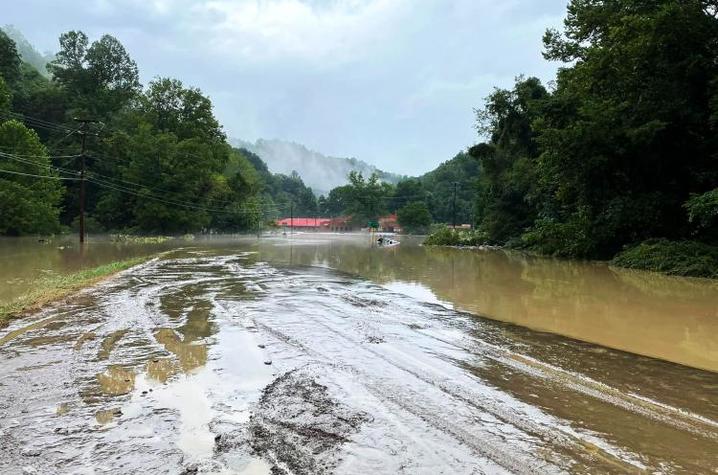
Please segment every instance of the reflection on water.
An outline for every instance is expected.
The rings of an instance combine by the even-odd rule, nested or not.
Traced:
[[[114,261],[147,255],[186,244],[184,241],[169,241],[159,244],[114,243],[106,236],[98,237],[90,236],[84,246],[80,246],[76,236],[62,236],[40,240],[30,237],[16,238],[8,238],[0,237],[0,302],[6,302],[16,298],[30,290],[38,278],[48,277],[94,267]]]
[[[135,373],[120,366],[110,366],[106,371],[97,375],[97,380],[100,386],[102,393],[113,396],[127,394],[134,388],[135,377]]]
[[[367,278],[399,293],[499,320],[635,353],[659,358],[718,372],[718,282],[680,278],[612,268],[602,263],[567,261],[527,256],[519,253],[422,247],[418,240],[404,237],[400,246],[389,248],[372,246],[368,236],[300,235],[287,238],[230,238],[198,239],[191,243],[195,254],[255,251],[253,259],[281,266],[323,266]],[[49,272],[60,272],[188,244],[184,242],[171,242],[160,245],[115,244],[97,239],[82,252],[70,241],[69,248],[58,249],[58,243],[44,244],[25,239],[0,239],[0,282],[9,284],[0,286],[0,303],[21,293],[31,278]],[[211,305],[203,296],[209,289],[188,284],[179,292],[162,294],[159,303],[163,312],[178,322],[175,332],[160,334],[168,350],[176,354],[184,371],[201,366],[207,358],[202,340],[215,333],[210,319]],[[243,295],[246,291],[241,283],[234,288],[223,288],[224,297]],[[188,277],[201,270],[188,266],[177,277]]]
[[[367,238],[335,239],[307,236],[294,239],[293,245],[276,246],[268,239],[255,246],[264,260],[287,265],[306,265],[323,266],[365,277],[403,293],[411,292],[417,297],[418,284],[431,291],[433,297],[424,296],[424,300],[450,302],[457,309],[622,350],[663,359],[718,372],[718,283],[706,280],[671,277],[650,273],[616,269],[602,263],[569,261],[528,256],[519,253],[422,247],[417,241],[404,238],[400,246],[388,249],[372,247]]]

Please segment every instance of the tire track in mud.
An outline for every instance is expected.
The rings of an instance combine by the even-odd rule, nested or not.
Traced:
[[[257,325],[289,344],[297,347],[319,359],[324,365],[352,373],[353,376],[361,379],[365,387],[373,396],[387,404],[391,404],[411,414],[432,427],[453,437],[456,441],[469,447],[478,454],[492,460],[513,473],[523,474],[550,473],[559,473],[564,470],[546,461],[538,462],[535,458],[519,457],[515,454],[517,447],[508,448],[506,443],[502,444],[498,441],[490,441],[485,437],[497,436],[480,428],[473,428],[478,432],[482,432],[485,438],[478,437],[470,429],[461,429],[462,425],[470,428],[473,422],[467,419],[462,421],[447,421],[442,407],[427,409],[429,402],[423,394],[408,390],[404,387],[376,381],[371,374],[365,372],[350,364],[330,363],[332,358],[325,354],[311,350],[305,345],[273,328],[263,324]],[[588,453],[584,442],[576,437],[562,432],[555,433],[555,428],[532,423],[527,416],[519,417],[514,413],[501,409],[492,401],[476,392],[468,393],[462,388],[445,384],[426,374],[422,374],[415,369],[410,369],[390,360],[378,352],[364,348],[360,343],[333,329],[315,320],[315,324],[325,328],[352,345],[354,352],[361,350],[367,351],[394,367],[439,390],[446,395],[496,418],[495,424],[506,424],[523,431],[528,435],[567,449],[572,448],[574,452],[565,451],[564,465],[570,465],[569,455],[578,455],[595,465],[595,454]],[[603,454],[597,455],[610,465],[626,470],[642,469],[642,467],[628,464],[616,456],[598,448]],[[481,416],[474,417],[481,421]]]
[[[79,467],[92,463],[99,473],[132,473],[113,458],[136,451],[152,459],[133,467],[159,473],[188,469],[221,470],[234,451],[262,456],[274,466],[275,474],[386,473],[393,467],[395,473],[637,473],[646,469],[640,454],[613,444],[607,434],[591,433],[522,400],[467,371],[467,356],[480,366],[489,360],[570,393],[585,396],[698,437],[716,441],[718,422],[617,389],[606,384],[522,354],[489,340],[469,335],[472,327],[467,315],[422,303],[352,278],[339,279],[332,271],[312,269],[295,271],[245,261],[235,255],[175,259],[147,264],[96,290],[105,293],[91,306],[74,309],[67,313],[45,313],[29,331],[53,333],[53,325],[68,319],[66,330],[84,329],[65,349],[49,337],[51,355],[68,354],[69,359],[57,367],[70,372],[79,388],[91,388],[98,368],[108,369],[118,364],[133,371],[132,377],[118,371],[119,378],[132,379],[132,394],[104,395],[100,402],[87,400],[86,412],[102,408],[118,425],[90,431],[77,420],[45,440],[48,467]],[[106,434],[117,436],[117,427],[139,427],[151,420],[161,437],[173,440],[179,431],[176,414],[166,408],[155,408],[148,420],[143,412],[121,415],[130,398],[138,405],[134,378],[142,377],[144,364],[159,355],[177,359],[182,345],[189,343],[177,333],[192,311],[207,311],[202,301],[214,308],[207,323],[219,326],[214,336],[197,341],[210,348],[221,333],[238,326],[261,337],[279,375],[271,380],[253,406],[250,422],[217,421],[214,454],[202,465],[189,465],[181,451],[168,442],[153,448],[149,439],[117,439],[115,448]],[[0,350],[23,352],[31,338],[22,331],[6,342],[14,348]],[[224,393],[202,387],[221,420]],[[40,414],[28,422],[52,430],[63,421]],[[19,450],[0,456],[0,464],[26,462],[28,454]],[[169,315],[161,300],[181,293],[177,315]],[[36,401],[65,402],[69,391],[60,389]],[[6,430],[0,430],[0,442],[20,444],[24,441]],[[21,401],[12,393],[0,404],[0,414]],[[186,369],[210,364],[205,350]],[[371,468],[362,456],[369,453],[382,463]],[[680,467],[669,465],[652,469],[664,472],[680,472]],[[0,395],[7,393],[0,378]]]
[[[350,344],[351,352],[366,351],[429,385],[436,387],[447,395],[481,411],[487,411],[499,419],[528,433],[562,448],[563,454],[585,460],[586,467],[594,467],[599,460],[609,470],[617,470],[630,472],[643,471],[646,467],[641,463],[639,454],[629,453],[587,433],[578,434],[572,428],[553,425],[537,424],[511,410],[506,411],[507,406],[468,390],[462,386],[441,381],[420,369],[406,367],[389,360],[384,354],[371,349],[356,339],[349,337],[348,333],[326,324],[332,318],[318,318],[311,315],[302,315],[311,320],[313,325],[322,326]],[[633,414],[638,414],[687,432],[713,439],[713,434],[696,427],[696,423],[712,426],[713,421],[685,413],[679,409],[651,401],[641,405],[634,403],[638,398],[597,382],[591,387],[593,380],[557,369],[558,377],[525,365],[517,368],[536,377],[546,378],[566,389],[592,397],[602,402],[616,406]],[[531,359],[487,343],[480,351],[422,332],[426,336],[474,354],[479,353],[505,364],[509,362],[523,362]],[[332,355],[310,350],[308,346],[264,324],[263,328],[288,343],[296,346],[309,355],[326,361],[332,359]],[[373,388],[376,394],[401,394],[401,388],[383,387],[376,384]],[[338,314],[342,309],[324,309],[327,314]],[[355,373],[366,379],[368,375],[353,367]],[[408,396],[405,400],[412,401],[416,398]],[[419,414],[424,414],[425,410],[419,408]],[[456,438],[465,443],[459,434]]]
[[[492,359],[501,364],[535,377],[540,377],[557,385],[568,388],[597,400],[643,416],[683,431],[713,440],[718,440],[718,422],[688,411],[652,400],[639,395],[625,392],[586,376],[567,371],[554,365],[517,353],[485,340],[476,338],[474,344],[470,346],[436,336],[417,328],[427,337],[468,352]],[[464,330],[468,324],[446,319],[450,326]]]

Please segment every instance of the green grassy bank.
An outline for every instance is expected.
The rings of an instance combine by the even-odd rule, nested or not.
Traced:
[[[10,302],[0,304],[0,327],[5,326],[12,319],[17,318],[29,312],[35,311],[52,302],[63,298],[84,288],[94,285],[107,278],[119,272],[145,262],[154,256],[137,257],[110,263],[68,274],[40,278],[35,281],[31,290]]]

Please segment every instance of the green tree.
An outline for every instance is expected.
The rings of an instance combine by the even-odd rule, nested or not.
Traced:
[[[421,180],[409,178],[399,181],[394,188],[392,195],[388,201],[390,211],[394,212],[412,202],[420,202],[426,200],[427,194],[423,184]]]
[[[60,35],[60,49],[55,59],[47,65],[54,81],[62,87],[73,100],[73,107],[80,113],[89,115],[96,119],[108,118],[111,113],[116,112],[139,94],[141,89],[137,65],[131,58],[122,44],[115,38],[106,34],[90,45],[88,36],[80,31],[71,31]]]
[[[0,123],[0,148],[3,152],[0,157],[0,196],[0,234],[9,235],[42,234],[59,232],[59,204],[63,190],[57,180],[29,175],[58,176],[51,167],[51,163],[46,150],[35,133],[19,122],[13,120]]]
[[[532,225],[538,214],[540,199],[536,184],[536,166],[539,150],[533,125],[542,115],[544,104],[549,94],[537,78],[519,78],[511,90],[497,89],[487,98],[485,107],[477,112],[477,129],[490,138],[490,143],[471,149],[481,166],[481,179],[478,184],[477,221],[481,229],[487,234],[489,241],[502,244],[520,235]]]
[[[353,171],[348,174],[351,190],[348,206],[346,210],[352,217],[352,221],[356,224],[364,226],[368,221],[375,221],[388,211],[387,204],[387,199],[392,191],[391,187],[386,186],[380,182],[377,174],[373,174],[366,180],[360,172]]]
[[[192,137],[200,138],[209,142],[224,141],[226,137],[222,131],[219,123],[214,116],[211,102],[198,88],[185,88],[180,80],[167,78],[160,78],[151,82],[141,101],[141,108],[145,115],[145,120],[152,124],[160,131],[174,133],[178,138],[183,139]]]
[[[426,232],[432,221],[431,215],[425,202],[416,201],[407,204],[398,210],[397,217],[399,223],[403,229],[411,233],[421,233]]]
[[[322,215],[329,217],[337,217],[346,214],[348,209],[349,209],[353,194],[353,189],[352,185],[343,185],[332,189],[327,196],[325,205],[322,211]]]
[[[549,30],[544,38],[546,58],[569,63],[558,74],[555,91],[536,127],[542,149],[538,180],[547,198],[541,224],[533,235],[540,243],[542,234],[558,236],[564,241],[574,235],[585,236],[585,243],[567,254],[585,257],[609,257],[626,243],[653,237],[677,238],[685,234],[688,228],[683,204],[691,193],[714,188],[718,181],[716,129],[709,119],[715,112],[710,100],[718,77],[718,20],[706,7],[706,2],[697,0],[637,2],[627,0],[607,2],[572,0],[563,33]],[[548,246],[544,251],[564,254],[561,249]]]
[[[16,47],[15,43],[4,31],[0,30],[0,75],[10,86],[20,79],[20,70],[21,60]]]

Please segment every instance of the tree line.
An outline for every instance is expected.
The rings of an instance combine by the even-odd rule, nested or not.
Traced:
[[[289,202],[303,203],[311,193],[298,176],[289,177],[271,174],[259,157],[233,148],[228,144],[224,131],[214,115],[211,100],[197,88],[187,86],[177,79],[157,77],[144,87],[140,84],[138,67],[121,43],[108,34],[93,42],[82,31],[70,31],[59,36],[59,50],[43,74],[20,57],[15,42],[0,30],[0,217],[0,234],[11,235],[54,233],[77,227],[80,203],[79,170],[84,159],[87,190],[85,206],[89,231],[119,230],[148,233],[182,233],[211,229],[221,231],[249,230],[288,212]],[[79,155],[85,140],[85,156]]]

